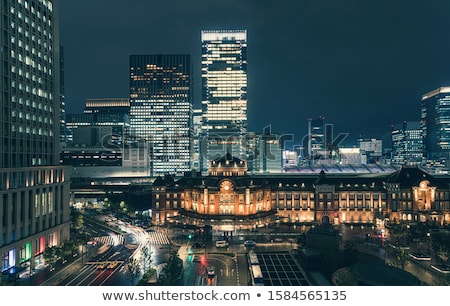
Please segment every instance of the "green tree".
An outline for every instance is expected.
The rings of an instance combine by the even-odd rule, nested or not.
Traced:
[[[166,264],[160,273],[158,281],[159,285],[168,286],[173,286],[178,285],[181,278],[183,274],[183,264],[182,260],[178,256],[177,251],[171,251],[169,258]]]
[[[359,285],[357,278],[351,273],[347,267],[339,269],[338,270],[334,272],[332,277],[333,283],[337,286],[355,286]]]
[[[82,213],[77,210],[73,208],[72,207],[71,214],[71,218],[72,226],[76,232],[82,229],[84,224],[84,217]]]
[[[77,248],[77,243],[73,240],[68,240],[62,245],[60,254],[61,254],[62,261],[65,262],[65,259],[69,256],[71,256],[73,251]]]
[[[405,268],[405,266],[409,259],[409,253],[408,249],[401,247],[391,247],[390,250],[391,256],[395,259],[395,263],[396,267],[400,267],[399,266],[403,269]]]
[[[432,241],[432,247],[436,254],[441,260],[443,264],[446,264],[450,253],[450,235],[446,232],[434,232],[436,233],[432,233],[431,237]]]
[[[148,247],[146,246],[144,247],[143,247],[141,251],[142,255],[142,260],[144,273],[145,273],[151,268],[152,260],[152,253]]]
[[[135,285],[135,283],[139,276],[141,272],[141,266],[138,260],[132,257],[128,259],[125,266],[126,270],[125,271],[126,276],[132,285]]]
[[[147,272],[146,271],[140,280],[139,279],[138,285],[142,286],[143,285],[149,285],[156,284],[157,282],[157,273],[156,269],[150,268]]]
[[[401,242],[408,238],[409,234],[409,230],[407,226],[407,225],[399,223],[393,223],[389,228],[389,232],[393,240],[395,239],[397,245],[400,245]]]
[[[44,250],[43,255],[45,261],[49,266],[51,271],[53,269],[54,265],[59,258],[60,250],[61,249],[56,246],[49,246]]]
[[[420,251],[421,242],[425,241],[427,238],[427,234],[429,230],[429,228],[426,224],[422,223],[418,223],[420,224],[410,226],[408,233],[409,239],[417,244],[416,246],[418,251],[419,253]]]

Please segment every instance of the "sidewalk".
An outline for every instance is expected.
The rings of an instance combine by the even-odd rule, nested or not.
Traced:
[[[15,283],[16,286],[56,286],[63,275],[67,275],[72,272],[80,268],[81,262],[81,258],[76,258],[63,264],[59,261],[54,267],[56,269],[51,272],[47,266],[40,267],[39,269],[34,270],[31,276],[28,275],[22,278],[17,279]]]
[[[54,266],[54,270],[51,272],[47,266],[42,266],[34,270],[31,276],[25,274],[24,277],[17,279],[14,285],[17,286],[57,286],[61,280],[70,274],[76,272],[74,271],[79,270],[83,263],[83,262],[88,261],[94,251],[96,251],[97,247],[92,247],[82,256],[79,255],[75,257],[68,257],[66,262],[63,264],[59,260]]]

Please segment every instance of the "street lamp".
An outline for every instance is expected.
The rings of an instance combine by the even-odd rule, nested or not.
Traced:
[[[430,244],[431,236],[430,232],[427,232],[428,247],[428,254],[430,254]]]

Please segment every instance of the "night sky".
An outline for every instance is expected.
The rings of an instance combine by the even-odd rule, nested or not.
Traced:
[[[191,54],[193,60],[194,90],[195,106],[200,106],[201,94],[200,90],[201,30],[247,30],[248,48],[248,107],[249,131],[259,132],[269,124],[274,133],[294,134],[294,141],[299,143],[306,132],[308,117],[324,116],[326,123],[334,124],[334,133],[349,133],[348,141],[359,137],[389,139],[392,124],[420,120],[420,103],[422,95],[441,86],[450,86],[450,0],[280,0],[276,1],[254,0],[127,0],[84,0],[70,1],[62,0],[60,4],[60,39],[65,49],[65,87],[66,109],[67,113],[82,113],[85,98],[129,97],[129,54]]]

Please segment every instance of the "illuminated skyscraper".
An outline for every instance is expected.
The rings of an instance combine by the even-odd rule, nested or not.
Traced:
[[[180,174],[191,169],[192,142],[192,114],[193,110],[192,101],[191,60],[189,55],[131,55],[130,60],[130,118],[131,130],[137,139],[144,139],[150,145],[150,175]]]
[[[308,135],[306,149],[307,147],[307,155],[310,160],[318,159],[322,155],[322,159],[326,148],[327,142],[326,144],[325,130],[324,117],[320,116],[317,119],[308,118]]]
[[[67,128],[66,123],[65,100],[64,79],[64,48],[61,44],[60,47],[60,53],[59,51],[60,57],[60,108],[59,112],[60,116],[60,146],[63,147],[66,145],[67,139]]]
[[[425,156],[428,161],[436,165],[444,165],[448,166],[450,159],[450,87],[441,87],[428,93],[427,93],[422,96],[421,107],[421,119],[420,123],[423,134],[423,144]]]
[[[409,165],[420,165],[423,160],[423,138],[419,120],[410,122],[405,121],[400,124],[396,124],[392,126],[392,153],[391,164],[396,166]]]
[[[209,162],[222,156],[227,152],[233,155],[245,159],[245,148],[240,144],[247,131],[247,30],[224,30],[222,31],[202,31],[201,35],[202,45],[202,112],[203,116],[202,123],[202,166],[205,171]]]
[[[60,127],[60,58],[58,6],[59,0],[5,0],[0,2],[0,28],[1,62],[0,71],[2,78],[0,85],[0,125],[0,245],[1,269],[3,276],[16,277],[16,272],[30,264],[32,268],[43,260],[43,251],[49,246],[60,245],[69,238],[70,228],[70,209],[69,205],[70,185],[69,168],[59,165]]]

